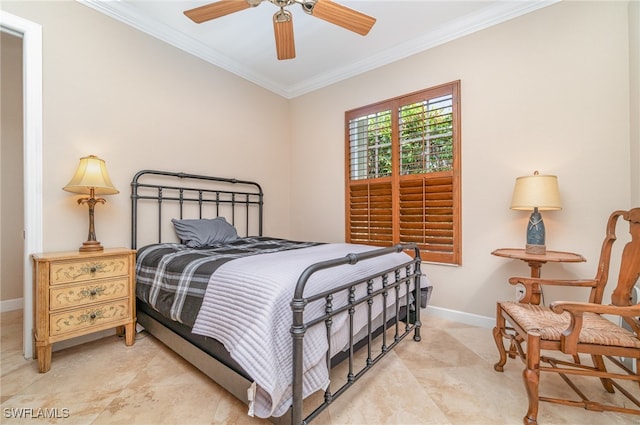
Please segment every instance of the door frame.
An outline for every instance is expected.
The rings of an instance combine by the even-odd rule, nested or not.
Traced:
[[[1,10],[0,11],[0,24],[3,30],[19,36],[23,39],[23,155],[24,165],[23,169],[24,179],[24,244],[23,265],[24,269],[23,296],[23,353],[25,358],[33,358],[33,288],[32,269],[30,255],[42,251],[43,243],[43,106],[42,79],[42,26],[38,24]]]

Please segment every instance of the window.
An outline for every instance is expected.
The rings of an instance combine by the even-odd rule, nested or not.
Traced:
[[[346,198],[347,242],[386,246],[402,242],[414,242],[421,248],[422,260],[455,264],[461,264],[460,169],[460,108],[459,97],[460,81],[443,85],[346,112]]]

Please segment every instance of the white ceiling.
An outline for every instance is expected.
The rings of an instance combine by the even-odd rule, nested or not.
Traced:
[[[276,55],[272,19],[277,7],[267,1],[257,6],[200,24],[195,24],[184,15],[183,11],[215,1],[127,0],[110,1],[98,0],[77,0],[82,3],[274,92],[286,98],[292,98],[436,46],[474,32],[552,4],[560,0],[439,0],[366,0],[334,1],[378,19],[368,35],[364,37],[307,14],[296,4],[288,9],[293,13],[296,58],[278,62]]]

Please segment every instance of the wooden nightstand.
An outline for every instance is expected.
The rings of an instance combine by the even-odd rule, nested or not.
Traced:
[[[51,344],[90,333],[116,327],[118,334],[124,333],[126,346],[134,344],[136,318],[135,307],[135,250],[123,248],[114,248],[92,253],[68,252],[33,254],[34,308],[34,336],[39,372],[47,372],[51,365]]]

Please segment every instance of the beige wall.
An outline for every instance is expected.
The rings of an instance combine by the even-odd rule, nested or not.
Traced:
[[[44,49],[44,246],[46,250],[75,249],[86,237],[86,209],[75,205],[75,197],[60,189],[70,179],[79,157],[93,152],[106,160],[113,182],[121,191],[95,210],[98,239],[106,246],[129,245],[129,210],[128,185],[134,172],[147,167],[259,179],[266,193],[266,235],[339,242],[344,239],[344,110],[460,78],[462,85],[463,266],[459,267],[426,264],[424,269],[436,286],[432,300],[434,307],[493,317],[496,299],[513,298],[514,290],[505,283],[508,275],[529,273],[525,264],[489,255],[494,248],[523,246],[527,214],[507,209],[515,177],[537,171],[558,174],[564,203],[563,211],[545,213],[549,249],[575,251],[587,256],[588,263],[576,265],[546,265],[543,276],[593,276],[606,217],[613,209],[630,207],[631,176],[630,139],[629,13],[626,2],[562,2],[376,70],[289,101],[74,2],[2,2],[0,8],[43,25]]]
[[[631,1],[629,4],[629,41],[630,81],[630,138],[631,142],[630,155],[632,161],[631,174],[631,199],[632,205],[640,205],[640,1]]]
[[[77,197],[61,190],[71,177],[81,156],[94,153],[105,160],[112,180],[121,193],[108,197],[105,205],[96,205],[96,237],[106,246],[128,246],[130,242],[130,214],[129,183],[137,170],[151,168],[260,180],[266,195],[266,233],[289,235],[289,170],[281,165],[288,163],[289,139],[286,128],[289,115],[289,105],[285,99],[205,62],[74,1],[59,2],[2,2],[2,9],[43,26],[44,250],[75,249],[87,238],[88,208],[75,205]]]
[[[292,232],[297,238],[340,240],[344,239],[344,111],[401,94],[460,79],[462,110],[462,161],[463,265],[459,267],[425,264],[424,269],[435,285],[432,301],[433,306],[493,317],[496,299],[514,298],[514,289],[505,282],[510,275],[530,273],[524,263],[490,256],[497,247],[524,247],[527,213],[508,210],[515,177],[535,171],[558,175],[564,206],[562,211],[544,213],[548,249],[579,252],[587,258],[588,263],[576,265],[545,265],[542,276],[594,277],[606,219],[612,210],[630,208],[629,63],[627,3],[621,2],[562,2],[301,97],[292,101],[293,144],[292,153]],[[310,109],[315,111],[314,120],[304,119]],[[555,294],[548,290],[548,299]]]
[[[23,166],[22,141],[23,137],[22,84],[22,39],[6,32],[0,32],[0,88],[1,100],[0,109],[1,113],[0,160],[0,301],[13,300],[22,298],[23,290],[23,254],[24,248],[23,231]]]
[[[88,236],[88,209],[75,203],[78,196],[60,190],[71,178],[80,157],[91,153],[105,159],[111,178],[121,194],[108,196],[106,205],[96,205],[96,234],[104,246],[130,246],[130,214],[129,183],[137,170],[153,168],[259,180],[266,195],[265,233],[289,236],[289,169],[281,165],[288,163],[289,139],[286,128],[289,115],[289,105],[285,99],[205,62],[74,1],[50,2],[19,2],[3,1],[0,6],[3,10],[41,25],[43,29],[43,217],[43,247],[44,251],[75,250]],[[23,282],[3,281],[2,293],[21,297]]]

